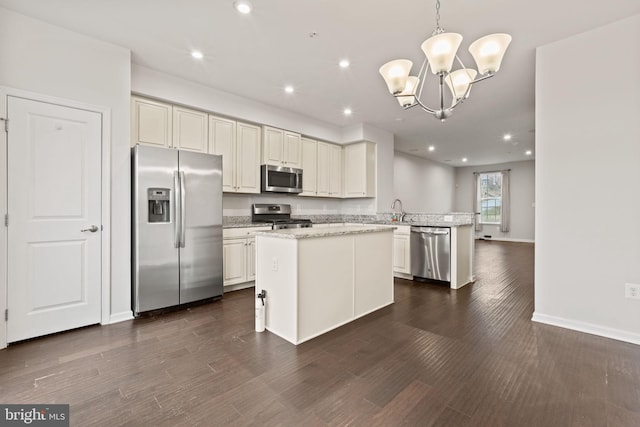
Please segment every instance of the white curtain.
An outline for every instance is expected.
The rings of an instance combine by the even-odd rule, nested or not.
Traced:
[[[509,232],[510,228],[510,170],[501,170],[502,182],[502,210],[500,228],[500,232]]]
[[[480,196],[480,191],[478,179],[480,173],[474,172],[473,175],[473,189],[472,193],[473,201],[473,209],[475,221],[475,231],[481,231],[482,229],[481,218],[478,203]]]

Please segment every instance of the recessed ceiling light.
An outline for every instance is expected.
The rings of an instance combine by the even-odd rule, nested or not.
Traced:
[[[465,163],[469,160],[465,157],[466,158],[462,158],[462,162]]]
[[[512,139],[512,135],[508,133],[506,134],[504,134],[503,139],[505,141],[510,141]]]
[[[339,66],[344,69],[348,68],[350,65],[350,64],[349,60],[345,59],[341,59],[339,63]]]
[[[191,52],[191,56],[196,59],[203,59],[204,56],[202,52],[195,50],[194,50]]]
[[[293,93],[294,91],[294,90],[293,86],[289,85],[286,85],[284,89],[286,93]]]
[[[352,114],[352,110],[349,108],[345,108],[343,112],[345,114],[343,115],[350,116]]]
[[[431,145],[428,147],[428,151],[433,152],[435,150],[435,146]]]
[[[243,14],[248,14],[251,12],[252,8],[251,4],[249,1],[245,0],[237,0],[234,2],[234,6],[237,11]]]
[[[529,156],[532,155],[532,151],[531,150],[527,150],[526,152],[525,150],[525,155]]]

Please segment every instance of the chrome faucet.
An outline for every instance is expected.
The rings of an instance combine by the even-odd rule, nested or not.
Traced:
[[[391,207],[391,209],[395,209],[396,207],[396,203],[399,202],[400,206],[400,210],[400,212],[401,210],[399,222],[403,222],[406,214],[403,208],[403,205],[401,200],[399,199],[395,199],[392,204]]]

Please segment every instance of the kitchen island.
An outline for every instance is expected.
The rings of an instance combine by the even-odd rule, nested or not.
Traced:
[[[318,229],[311,228],[265,231],[256,233],[256,293],[266,290],[266,329],[294,344],[299,344],[393,303],[393,228],[384,228],[373,226],[344,226]]]

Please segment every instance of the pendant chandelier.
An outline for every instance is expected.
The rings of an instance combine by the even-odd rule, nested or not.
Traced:
[[[477,64],[477,70],[470,68],[466,68],[456,53],[463,37],[459,34],[446,32],[440,25],[440,0],[436,0],[436,27],[431,36],[421,44],[421,48],[426,56],[417,76],[409,76],[413,62],[407,59],[398,59],[386,63],[379,70],[387,85],[390,92],[405,110],[419,105],[424,110],[442,121],[449,117],[454,109],[468,97],[473,84],[491,77],[499,70],[505,52],[511,41],[511,36],[507,34],[491,34],[478,39],[469,46],[469,51]],[[429,70],[439,79],[439,105],[435,108],[430,108],[420,99]],[[445,106],[444,84],[448,86],[452,96],[451,103]],[[451,71],[455,59],[460,66],[459,70]]]

